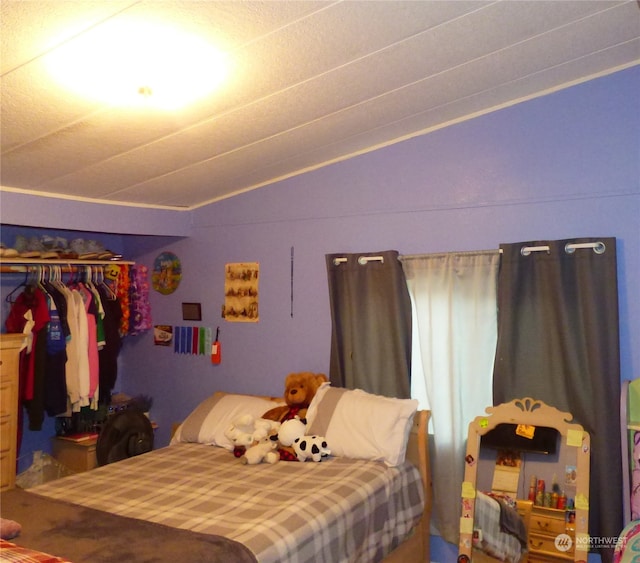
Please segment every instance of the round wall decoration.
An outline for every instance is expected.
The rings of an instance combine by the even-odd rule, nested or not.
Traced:
[[[155,258],[152,274],[152,288],[162,294],[167,295],[173,293],[177,288],[181,280],[181,264],[179,258],[174,254],[170,252],[163,252]]]

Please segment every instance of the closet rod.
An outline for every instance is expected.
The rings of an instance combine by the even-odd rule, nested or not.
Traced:
[[[0,273],[21,273],[29,271],[30,268],[41,266],[61,266],[62,271],[65,273],[77,271],[77,268],[81,266],[106,266],[115,264],[134,265],[134,261],[125,261],[121,260],[115,261],[86,260],[74,259],[63,260],[55,259],[48,260],[26,259],[28,258],[20,259],[7,258],[0,261]]]

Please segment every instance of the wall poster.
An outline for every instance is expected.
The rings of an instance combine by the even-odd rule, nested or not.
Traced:
[[[225,302],[223,308],[222,315],[225,320],[231,322],[259,322],[258,301],[259,263],[255,262],[244,262],[242,263],[230,263],[225,266]]]
[[[170,252],[163,252],[155,258],[152,274],[152,286],[154,290],[164,295],[168,295],[174,292],[177,288],[181,280],[182,275],[181,268],[181,263],[178,257],[174,254]]]

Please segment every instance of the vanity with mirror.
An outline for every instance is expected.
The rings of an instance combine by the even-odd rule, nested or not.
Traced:
[[[465,460],[465,475],[462,487],[459,552],[458,563],[504,561],[510,563],[562,563],[586,561],[589,546],[588,525],[590,437],[580,424],[572,422],[573,416],[532,398],[524,398],[486,408],[486,414],[477,417],[470,423]]]

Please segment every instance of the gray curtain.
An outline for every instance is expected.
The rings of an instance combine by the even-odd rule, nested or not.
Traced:
[[[616,248],[616,238],[553,240],[501,245],[502,257],[498,280],[498,336],[494,380],[494,403],[499,404],[519,397],[530,396],[541,400],[563,411],[569,411],[591,436],[591,468],[589,510],[589,532],[591,536],[616,538],[623,526],[621,490],[622,486],[620,419],[620,377]],[[598,549],[604,560],[609,562],[613,550]]]
[[[369,392],[390,397],[410,398],[411,338],[411,303],[405,279],[397,251],[389,251],[366,253],[343,253],[326,255],[332,323],[330,378],[333,385],[350,388],[359,388]]]

